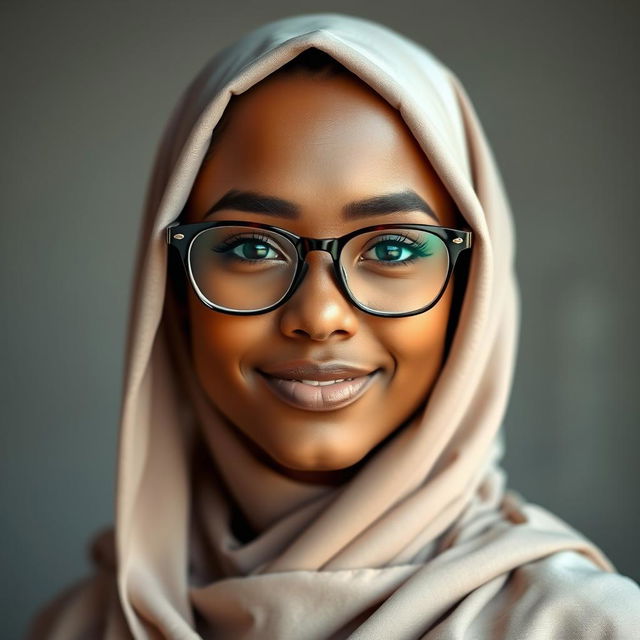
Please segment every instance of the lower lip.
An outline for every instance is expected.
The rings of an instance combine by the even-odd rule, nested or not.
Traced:
[[[296,408],[311,411],[328,411],[342,408],[351,404],[361,397],[371,385],[378,372],[378,370],[370,374],[330,385],[318,386],[310,385],[293,380],[287,380],[273,377],[260,373],[267,386],[279,399]]]

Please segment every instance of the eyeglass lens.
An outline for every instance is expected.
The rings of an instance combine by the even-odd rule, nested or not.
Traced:
[[[438,296],[445,283],[449,266],[449,256],[445,242],[437,236],[427,231],[399,227],[362,233],[350,239],[343,248],[340,259],[341,272],[352,295],[359,303],[375,311],[390,313],[406,313],[426,307]],[[196,286],[204,297],[216,306],[235,311],[256,311],[273,306],[285,296],[294,278],[298,258],[295,246],[285,237],[268,230],[239,226],[221,226],[202,231],[194,239],[189,252],[189,266]]]

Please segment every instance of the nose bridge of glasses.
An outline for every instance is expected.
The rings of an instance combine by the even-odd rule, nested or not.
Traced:
[[[338,243],[336,238],[326,238],[322,239],[314,238],[302,238],[298,250],[300,259],[304,261],[309,253],[313,251],[328,252],[334,261],[337,260],[338,252]]]
[[[339,290],[342,288],[340,284],[340,275],[337,273],[338,269],[337,261],[338,253],[338,244],[337,239],[332,238],[326,239],[302,238],[298,248],[299,259],[303,262],[299,280],[307,280],[309,273],[309,267],[315,263],[321,271],[328,268],[328,273]],[[330,254],[327,256],[323,255],[326,253]]]

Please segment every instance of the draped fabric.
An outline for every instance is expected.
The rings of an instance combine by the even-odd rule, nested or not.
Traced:
[[[386,28],[366,20],[335,14],[315,14],[284,19],[261,26],[216,55],[187,88],[172,115],[159,148],[145,204],[131,308],[118,457],[116,526],[96,537],[91,548],[97,572],[71,588],[42,611],[32,629],[32,638],[179,639],[216,638],[246,640],[282,639],[553,638],[632,638],[640,627],[640,590],[631,579],[620,576],[597,547],[548,511],[507,490],[500,460],[503,452],[501,428],[511,386],[519,324],[519,300],[514,268],[514,237],[511,214],[496,164],[474,109],[457,76],[423,48]],[[244,92],[302,52],[312,47],[330,54],[398,110],[470,228],[474,237],[466,291],[449,353],[423,410],[370,458],[357,474],[337,487],[293,481],[257,459],[199,386],[167,286],[166,228],[183,210],[215,126],[232,96]],[[256,535],[245,540],[237,523],[244,522]]]

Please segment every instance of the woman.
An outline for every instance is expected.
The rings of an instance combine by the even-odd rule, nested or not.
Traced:
[[[254,31],[216,56],[188,88],[165,133],[147,198],[132,309],[120,437],[116,527],[93,542],[97,574],[66,592],[41,613],[30,633],[35,638],[633,638],[640,623],[640,591],[633,581],[617,574],[603,552],[556,517],[505,489],[500,430],[512,376],[518,320],[511,216],[494,161],[473,108],[455,75],[421,48],[380,25],[347,16],[320,14],[279,20]]]

